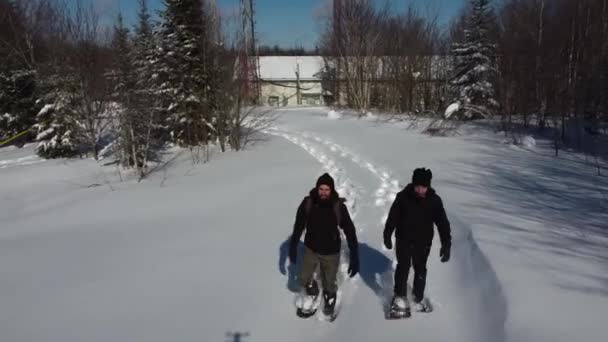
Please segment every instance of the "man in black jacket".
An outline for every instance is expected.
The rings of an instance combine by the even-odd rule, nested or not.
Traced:
[[[291,239],[289,257],[291,263],[295,265],[297,256],[297,246],[302,234],[306,229],[305,242],[302,265],[298,278],[299,283],[309,296],[317,296],[319,292],[318,286],[312,276],[319,264],[322,283],[325,303],[324,311],[327,315],[332,313],[336,304],[337,282],[337,273],[339,269],[339,263],[341,244],[341,239],[338,226],[345,232],[350,252],[350,261],[349,274],[352,278],[359,272],[358,243],[355,228],[343,199],[341,199],[335,189],[334,181],[330,175],[326,173],[319,178],[315,188],[310,191],[309,196],[305,197],[298,209]]]
[[[419,168],[414,171],[411,184],[407,185],[396,197],[391,207],[384,231],[384,244],[387,249],[392,249],[392,235],[395,231],[396,243],[396,255],[398,264],[395,273],[393,309],[410,311],[407,299],[407,281],[410,265],[414,268],[413,294],[416,311],[429,311],[428,301],[424,301],[424,292],[427,272],[426,264],[430,251],[434,233],[434,223],[437,227],[441,242],[440,258],[442,262],[447,262],[450,258],[451,241],[450,224],[443,206],[442,200],[431,186],[432,173],[429,169]]]

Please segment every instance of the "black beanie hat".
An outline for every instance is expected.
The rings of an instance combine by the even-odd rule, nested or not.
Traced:
[[[419,185],[427,187],[430,187],[431,183],[432,175],[432,173],[430,169],[422,168],[418,168],[414,170],[412,178],[412,182],[414,186]]]
[[[330,187],[330,189],[334,190],[335,188],[334,184],[334,180],[328,173],[324,173],[323,175],[318,178],[316,186],[317,188],[321,185],[326,185]]]

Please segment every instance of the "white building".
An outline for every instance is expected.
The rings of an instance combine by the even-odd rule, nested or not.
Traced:
[[[299,105],[312,106],[320,106],[326,104],[325,97],[328,93],[323,91],[321,77],[323,69],[323,58],[320,56],[263,56],[259,58],[259,64],[260,90],[261,94],[260,103],[264,105],[277,106],[295,106]]]
[[[366,93],[373,106],[374,101],[382,101],[382,96],[407,97],[419,99],[412,107],[430,109],[432,100],[439,101],[444,97],[449,71],[449,58],[444,56],[415,57],[412,61],[409,57],[388,56],[355,58],[357,57],[342,58],[340,72],[336,72],[335,62],[329,61],[327,66],[322,56],[260,56],[259,61],[259,78],[260,104],[268,106],[317,106],[338,104],[346,105],[347,87],[349,78],[357,87],[363,84],[367,87]],[[403,94],[395,93],[394,76],[400,77],[402,82],[407,79],[403,72],[411,72],[410,91]],[[358,74],[354,74],[358,69],[360,63],[364,64],[365,81],[357,83]],[[329,77],[330,73],[333,74],[333,80]],[[434,107],[443,107],[443,103]],[[347,64],[351,67],[345,68]]]

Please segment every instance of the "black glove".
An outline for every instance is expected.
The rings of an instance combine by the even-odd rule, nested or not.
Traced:
[[[348,273],[350,276],[352,278],[359,273],[359,261],[358,254],[356,253],[352,253],[351,251],[349,270],[348,268]]]
[[[450,246],[442,246],[440,250],[440,254],[441,262],[443,262],[444,263],[449,261],[450,257]]]
[[[296,265],[297,257],[297,243],[292,243],[294,242],[290,243],[289,256],[290,263],[293,265]]]
[[[392,240],[390,234],[389,236],[385,235],[384,238],[384,246],[389,250],[391,250],[393,246],[392,245]]]

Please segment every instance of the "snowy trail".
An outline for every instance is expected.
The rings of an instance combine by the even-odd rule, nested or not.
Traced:
[[[392,177],[391,172],[383,167],[378,167],[368,160],[343,146],[309,131],[302,132],[281,127],[274,127],[267,132],[279,135],[298,145],[310,153],[310,146],[314,146],[318,150],[323,150],[324,155],[333,155],[334,160],[340,160],[343,165],[349,165],[348,174],[355,174],[361,185],[365,183],[365,188],[361,191],[364,195],[358,196],[357,200],[361,203],[361,209],[354,213],[353,218],[358,229],[360,236],[373,236],[384,226],[390,206],[401,186],[398,180]],[[387,306],[392,297],[392,274],[396,265],[378,254],[386,249],[381,244],[376,243],[369,245],[364,243],[361,264],[365,266],[369,259],[383,259],[381,272],[377,272],[375,281],[377,285],[375,292],[383,309]],[[338,192],[348,199],[350,195],[338,187]],[[323,163],[324,158],[319,158],[319,162]],[[362,216],[357,214],[363,212]],[[372,281],[368,279],[368,284]]]
[[[461,220],[456,217],[452,221],[455,232],[453,237],[455,247],[453,253],[458,259],[452,262],[458,268],[458,272],[449,272],[444,283],[457,282],[460,289],[448,287],[447,291],[441,291],[436,284],[430,283],[427,293],[433,307],[439,310],[445,309],[443,300],[435,298],[434,293],[439,292],[438,298],[446,298],[441,292],[453,293],[460,292],[459,296],[467,299],[456,304],[451,299],[445,305],[454,306],[446,311],[456,311],[460,315],[466,314],[477,319],[467,322],[469,327],[462,332],[469,341],[505,340],[504,326],[506,315],[506,305],[500,284],[492,268],[483,254],[478,248],[471,231]],[[367,204],[373,203],[376,208],[367,211],[365,218],[356,222],[363,221],[367,229],[362,229],[362,242],[379,240],[377,236],[382,228],[393,199],[402,186],[393,175],[393,171],[386,167],[378,167],[375,163],[346,147],[330,139],[308,130],[303,131],[293,130],[283,127],[275,127],[269,132],[289,137],[290,141],[303,145],[302,148],[307,149],[314,143],[325,147],[325,154],[333,154],[333,159],[341,159],[351,163],[352,167],[367,171],[369,179],[361,181],[368,186],[364,191],[368,195],[361,199]],[[361,271],[365,282],[374,284],[376,295],[380,300],[381,305],[386,306],[392,292],[394,261],[388,266],[386,261],[382,261],[381,271],[375,273],[373,278]],[[431,315],[415,317],[429,329],[435,324]],[[354,320],[365,319],[366,315],[362,316],[344,314],[343,320]],[[379,250],[387,251],[376,242],[372,246]],[[342,338],[340,330],[335,330],[333,337]],[[377,183],[373,192],[371,183]],[[354,303],[349,309],[355,312]],[[388,257],[392,258],[392,251]],[[355,306],[367,306],[359,304]]]
[[[143,181],[121,180],[115,169],[89,159],[38,161],[34,156],[35,146],[0,148],[0,273],[4,277],[0,292],[0,329],[3,340],[14,342],[116,342],[220,341],[230,332],[250,333],[247,341],[290,341],[294,342],[357,341],[547,342],[602,341],[606,330],[600,318],[608,315],[606,213],[599,190],[608,192],[608,179],[594,176],[584,167],[504,146],[490,131],[471,137],[433,138],[406,130],[398,124],[383,124],[343,116],[341,120],[328,120],[328,108],[280,110],[279,118],[258,145],[238,153],[213,154],[210,163],[193,165],[188,151],[177,148],[167,152],[172,163]],[[334,323],[297,319],[293,309],[295,271],[288,263],[288,244],[296,208],[322,172],[331,173],[353,216],[358,231],[361,268],[358,277],[347,279],[348,249],[345,243],[339,279],[341,313]],[[435,311],[400,321],[386,321],[383,312],[393,287],[394,253],[382,247],[382,229],[393,197],[408,181],[414,168],[423,166],[433,169],[433,184],[443,199],[452,225],[452,259],[446,265],[439,261],[439,239],[436,233],[428,263],[427,292]],[[564,315],[564,306],[578,316]]]
[[[29,155],[31,156],[20,157],[20,158],[4,160],[0,160],[0,169],[4,168],[20,166],[24,166],[36,164],[41,163],[47,161],[35,155]]]
[[[354,221],[359,213],[357,201],[360,199],[360,194],[357,189],[357,185],[350,180],[349,175],[343,166],[332,157],[335,157],[323,150],[322,146],[316,145],[297,136],[286,131],[275,128],[272,128],[265,131],[265,133],[279,136],[289,141],[304,150],[319,162],[322,167],[324,172],[328,172],[333,177],[336,184],[336,189],[340,195],[347,199],[346,205]],[[357,286],[350,280],[348,275],[349,259],[348,249],[343,236],[343,247],[341,253],[338,281],[339,287],[336,309],[339,312],[344,304],[353,296]],[[316,318],[323,321],[323,316],[319,313]]]
[[[373,231],[384,224],[391,203],[399,189],[399,182],[391,177],[391,173],[384,168],[378,168],[371,162],[342,146],[326,138],[319,136],[312,132],[302,132],[281,127],[271,127],[266,133],[279,136],[298,146],[310,154],[321,164],[325,171],[336,177],[337,183],[337,191],[348,200],[347,204],[360,234],[369,231]],[[349,281],[346,273],[348,266],[347,246],[344,241],[340,279],[348,281],[348,287],[343,291],[348,294],[343,296],[345,301],[352,298],[357,287],[355,282]],[[392,268],[387,268],[380,276],[384,285],[379,292],[379,301],[382,306],[386,306],[392,294],[392,283],[385,281],[392,276]],[[356,180],[352,187],[350,182],[351,178]],[[365,245],[364,252],[371,249]],[[363,265],[368,260],[362,260]],[[378,245],[379,250],[384,248]]]
[[[374,202],[377,207],[385,208],[390,205],[402,187],[397,179],[393,177],[390,170],[383,167],[378,167],[368,160],[353,152],[349,149],[329,139],[308,131],[303,131],[300,135],[305,138],[309,138],[324,145],[333,152],[340,155],[340,157],[349,159],[360,168],[368,171],[379,181],[379,185],[374,193]]]
[[[309,132],[299,132],[273,126],[267,133],[280,136],[299,146],[317,159],[326,171],[340,179],[347,174],[358,182],[357,188],[364,187],[360,192],[352,193],[348,186],[344,186],[338,181],[337,191],[350,202],[353,195],[357,202],[356,210],[351,211],[360,236],[372,234],[377,227],[382,226],[388,211],[388,207],[398,191],[398,181],[390,178],[390,173],[385,170],[381,171],[369,161],[338,144]],[[381,256],[386,262],[384,268],[379,276],[376,294],[379,306],[375,304],[381,314],[392,294],[392,283],[388,279],[392,278],[392,265],[386,257]],[[347,308],[340,315],[348,314],[348,310],[357,310],[351,306],[355,291],[359,294],[357,283],[350,280],[347,287],[340,291],[348,294],[343,297]],[[364,243],[360,249],[362,267],[366,267],[370,256],[378,256],[382,247],[372,246]],[[347,248],[344,242],[343,250],[341,279],[348,279],[346,272],[348,265],[347,255],[343,255]],[[354,279],[360,279],[361,275]]]

